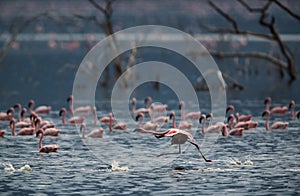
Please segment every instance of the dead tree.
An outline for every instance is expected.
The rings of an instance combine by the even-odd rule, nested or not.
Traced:
[[[115,37],[113,36],[114,32],[112,22],[111,20],[113,12],[113,8],[112,6],[115,1],[116,0],[105,0],[103,5],[100,3],[98,3],[94,0],[88,0],[92,6],[93,5],[104,17],[104,21],[96,15],[85,15],[75,14],[76,17],[85,20],[92,21],[103,30],[106,35],[107,36],[111,36],[112,40],[110,43],[110,46],[114,53],[118,53],[117,41]],[[123,73],[122,66],[122,59],[121,55],[120,55],[116,57],[114,61],[114,65],[117,76],[119,76]]]
[[[241,57],[244,58],[254,58],[266,60],[270,62],[276,66],[281,70],[285,70],[288,74],[290,78],[290,82],[294,81],[297,75],[296,71],[295,60],[292,53],[286,44],[282,40],[279,32],[276,27],[276,18],[270,12],[270,6],[273,4],[277,6],[288,14],[293,18],[300,21],[300,16],[294,13],[291,9],[284,5],[278,0],[271,0],[263,1],[263,6],[254,8],[249,5],[247,1],[241,0],[236,0],[250,13],[254,13],[258,15],[257,21],[259,25],[265,28],[270,33],[262,33],[251,30],[244,30],[240,29],[239,25],[236,19],[229,14],[224,11],[216,4],[210,0],[208,2],[210,6],[228,22],[231,24],[231,28],[222,28],[207,26],[202,25],[211,32],[223,34],[231,34],[247,36],[252,36],[271,41],[275,43],[279,47],[280,54],[284,59],[279,58],[263,52],[230,52],[210,50],[210,54],[216,57],[225,58]]]

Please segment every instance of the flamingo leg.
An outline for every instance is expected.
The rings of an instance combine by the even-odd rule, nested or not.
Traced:
[[[165,155],[172,155],[177,154],[181,154],[181,147],[179,143],[179,151],[178,152],[170,153],[163,153],[157,156],[158,157]]]
[[[206,159],[200,150],[199,146],[195,143],[190,141],[187,141],[196,147],[202,157],[205,161],[206,162],[212,162],[212,160],[210,160]]]

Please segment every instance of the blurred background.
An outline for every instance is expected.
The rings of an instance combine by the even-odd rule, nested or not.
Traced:
[[[162,1],[152,0],[58,0],[46,1],[30,0],[26,1],[18,0],[1,0],[0,8],[0,110],[5,109],[18,102],[26,105],[30,99],[34,99],[37,103],[51,105],[57,109],[66,103],[66,99],[72,92],[74,77],[79,66],[84,57],[93,46],[106,36],[123,29],[140,25],[163,25],[176,28],[192,35],[204,45],[210,52],[223,74],[226,84],[228,100],[262,100],[267,96],[271,96],[275,101],[295,99],[296,103],[300,101],[299,79],[300,35],[300,2],[291,0],[279,1],[273,0],[235,1],[227,0],[223,1],[219,0],[204,1],[194,0],[166,0]],[[201,76],[186,59],[167,50],[150,48],[139,48],[128,52],[115,59],[100,78],[96,94],[97,101],[109,99],[114,82],[127,68],[141,62],[152,60],[166,62],[176,67],[185,73],[200,97],[209,95],[205,83],[201,80]],[[172,90],[162,85],[157,82],[142,85],[135,93],[136,98],[141,99],[150,94],[157,100],[162,100],[169,96],[173,97]],[[198,51],[191,51],[189,55],[196,57]]]

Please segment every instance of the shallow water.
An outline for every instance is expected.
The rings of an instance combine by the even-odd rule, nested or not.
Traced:
[[[199,128],[194,128],[192,132],[197,142],[207,158],[214,161],[206,164],[199,155],[195,148],[187,143],[182,145],[183,153],[179,155],[156,156],[163,152],[177,152],[178,146],[170,146],[170,140],[166,138],[157,139],[151,135],[137,133],[132,131],[136,126],[136,122],[126,119],[120,119],[128,122],[128,128],[126,132],[116,131],[109,133],[107,127],[103,126],[105,132],[103,138],[97,139],[89,138],[82,140],[76,127],[71,125],[62,125],[57,111],[52,111],[50,115],[43,118],[54,121],[62,131],[61,135],[56,138],[47,136],[43,140],[43,144],[59,144],[58,153],[42,154],[38,153],[38,139],[33,136],[23,137],[17,136],[12,138],[8,130],[8,123],[0,123],[1,129],[7,129],[5,137],[0,140],[0,155],[1,159],[0,172],[0,187],[1,195],[24,194],[36,195],[47,194],[64,195],[91,194],[114,195],[118,194],[131,195],[135,194],[172,195],[184,194],[195,195],[213,195],[235,194],[250,195],[283,194],[294,195],[300,194],[299,184],[300,178],[299,132],[300,123],[297,119],[291,120],[287,114],[284,118],[274,118],[289,121],[289,126],[288,130],[266,131],[264,127],[264,120],[260,115],[264,108],[261,101],[253,101],[242,105],[235,101],[232,101],[240,113],[252,112],[259,125],[257,129],[245,131],[243,137],[203,136],[199,133]],[[31,167],[32,171],[17,170],[27,164]],[[94,126],[91,120],[87,127],[88,133]],[[6,171],[10,163],[17,171]],[[99,111],[98,116],[106,115],[106,111]],[[164,125],[160,130],[164,130],[168,125]]]

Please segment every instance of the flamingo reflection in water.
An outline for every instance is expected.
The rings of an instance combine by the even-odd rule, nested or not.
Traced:
[[[212,160],[206,159],[200,150],[200,147],[195,143],[194,142],[195,140],[191,134],[186,131],[180,129],[172,128],[164,132],[161,132],[146,130],[142,128],[138,128],[134,130],[135,132],[148,133],[152,134],[157,138],[167,137],[171,137],[172,138],[171,143],[171,145],[176,144],[180,145],[179,146],[179,151],[175,153],[164,153],[157,156],[160,156],[172,154],[181,154],[181,144],[183,144],[186,142],[188,142],[196,147],[201,156],[205,161],[206,162],[212,162]]]

